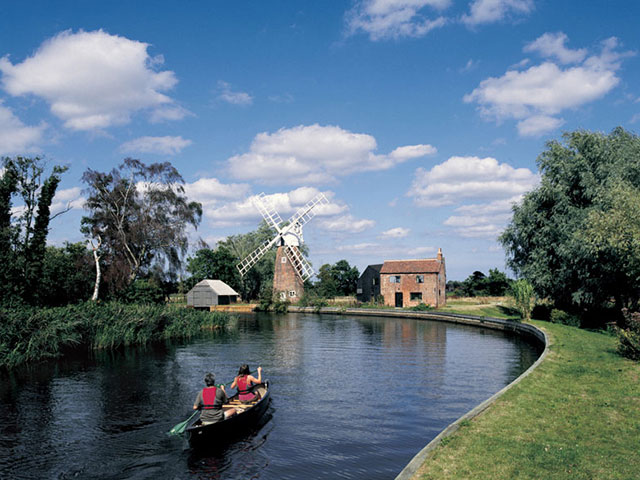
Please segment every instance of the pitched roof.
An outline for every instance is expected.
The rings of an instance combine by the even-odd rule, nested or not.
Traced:
[[[378,273],[380,273],[381,267],[382,269],[383,264],[371,264],[373,265],[368,265],[367,268],[370,268]]]
[[[234,295],[239,296],[239,294],[228,285],[224,282],[220,280],[215,280],[205,279],[195,285],[198,286],[207,285],[218,294],[216,295]]]
[[[438,273],[441,268],[441,262],[435,259],[417,259],[415,260],[391,260],[385,261],[380,272],[382,274],[393,274],[398,273],[398,274],[429,273]]]

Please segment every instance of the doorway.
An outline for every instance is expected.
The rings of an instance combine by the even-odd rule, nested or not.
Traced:
[[[401,292],[396,292],[395,295],[395,307],[403,308],[403,293]]]

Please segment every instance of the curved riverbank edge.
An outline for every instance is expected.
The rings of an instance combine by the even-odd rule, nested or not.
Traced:
[[[478,326],[493,329],[513,332],[538,342],[544,347],[543,352],[529,368],[505,387],[449,425],[420,451],[413,458],[395,478],[395,480],[409,480],[414,476],[433,450],[447,437],[457,431],[461,423],[477,417],[507,391],[520,382],[537,368],[547,356],[549,348],[549,340],[547,334],[542,330],[530,324],[516,322],[489,317],[485,317],[448,313],[426,312],[412,312],[392,310],[371,310],[328,307],[323,308],[290,306],[288,311],[299,313],[316,313],[363,316],[412,318]]]

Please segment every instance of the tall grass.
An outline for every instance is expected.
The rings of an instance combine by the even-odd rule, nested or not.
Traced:
[[[204,329],[215,329],[225,324],[228,319],[228,314],[221,312],[205,312],[172,306],[150,305],[133,305],[110,302],[102,304],[87,303],[53,308],[41,309],[30,307],[15,309],[0,309],[0,368],[11,368],[23,363],[59,357],[68,349],[81,346],[91,349],[113,349],[122,346],[139,345],[155,341],[173,338],[189,338],[199,333]]]

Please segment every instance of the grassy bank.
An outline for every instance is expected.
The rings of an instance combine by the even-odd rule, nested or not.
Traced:
[[[27,307],[18,309],[0,309],[0,368],[11,368],[23,363],[61,356],[69,348],[83,347],[91,349],[111,349],[126,345],[144,344],[149,342],[172,338],[188,338],[206,329],[216,328],[226,323],[228,314],[221,312],[205,312],[172,306],[140,305],[131,305],[116,303],[95,304],[88,303],[45,309]]]
[[[531,322],[547,332],[551,342],[549,355],[534,372],[507,392],[481,415],[463,425],[456,433],[446,438],[425,463],[414,478],[421,479],[639,479],[640,462],[640,365],[616,354],[617,339],[608,335],[544,322]]]

